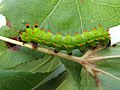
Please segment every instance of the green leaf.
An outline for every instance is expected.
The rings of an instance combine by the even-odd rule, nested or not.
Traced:
[[[106,72],[106,74],[101,72],[99,72],[97,73],[97,77],[100,83],[100,88],[103,90],[119,90],[120,80],[120,72],[119,74],[120,68],[120,61],[118,57],[118,59],[110,58],[112,59],[107,58],[109,59],[100,60],[99,62],[96,62],[97,68],[102,70],[102,71]],[[84,70],[82,70],[81,75],[82,79],[81,77],[81,90],[99,90],[99,89],[96,84],[99,82],[96,82],[94,77],[93,77]],[[97,55],[101,57],[120,55],[120,45],[115,46],[117,47],[110,47],[105,49],[98,52]]]
[[[3,69],[13,67],[21,63],[27,62],[28,61],[35,60],[39,58],[44,56],[45,55],[41,53],[27,48],[21,47],[20,50],[13,50],[12,48],[8,48],[5,43],[0,41],[0,68]]]
[[[57,72],[59,72],[59,75],[57,77],[52,78],[52,79],[45,83],[40,86],[34,90],[47,90],[49,88],[49,90],[55,90],[56,88],[59,87],[59,85],[61,85],[64,82],[64,80],[66,80],[66,78],[68,77],[68,72],[64,71],[62,73],[60,73],[61,72],[61,70],[64,70],[65,69],[59,68],[59,70],[56,70]],[[61,69],[61,70],[60,69]]]
[[[108,72],[120,78],[120,72],[119,74],[120,66],[120,61],[118,57],[118,59],[112,58],[114,59],[108,59],[102,60],[99,62],[97,62],[98,68],[99,68]],[[117,47],[111,47],[103,50],[97,53],[99,57],[100,56],[111,56],[120,55],[120,45],[115,46]]]
[[[33,26],[34,23],[37,22],[39,23],[40,27],[44,27],[46,29],[52,29],[53,32],[57,32],[58,30],[65,34],[65,32],[68,33],[68,32],[72,33],[76,31],[82,32],[84,30],[91,30],[91,28],[96,27],[100,24],[101,24],[105,27],[110,27],[116,25],[117,25],[120,23],[119,19],[120,17],[119,15],[120,11],[119,4],[119,0],[108,0],[110,1],[102,0],[103,1],[99,0],[63,0],[34,0],[36,1],[30,0],[26,0],[22,1],[18,0],[3,0],[1,4],[1,7],[0,12],[6,16],[7,20],[9,20],[12,26],[13,27],[20,30],[23,30],[25,26],[24,24],[26,23],[30,23]]]
[[[5,26],[1,28],[0,29],[0,36],[2,36],[6,37],[11,38],[15,37],[19,35],[19,32],[13,29],[9,28]]]
[[[47,77],[38,84],[33,88],[31,89],[34,90],[47,90],[49,87],[49,90],[55,90],[52,88],[56,88],[60,83],[61,85],[61,81],[62,83],[63,81],[66,77],[66,72],[64,76],[63,74],[61,78],[61,73],[62,75],[65,71],[65,69],[63,65],[62,65],[60,66],[50,74],[49,75],[48,77]],[[54,80],[56,81],[52,83],[51,81]],[[58,83],[58,81],[59,81],[59,82]]]
[[[101,90],[99,89],[104,90],[119,90],[120,81],[120,74],[118,75],[119,77],[118,76],[119,79],[115,79],[115,78],[105,74],[99,73],[97,74],[97,78],[99,81],[100,82],[96,82],[95,79],[96,78],[94,78],[84,70],[82,70],[81,75],[82,79],[81,77],[81,89],[79,90]],[[97,86],[97,83],[101,84],[100,85],[100,87]],[[113,67],[109,68],[109,71],[111,71],[111,68]],[[116,69],[115,71],[117,71]]]
[[[61,62],[58,57],[50,56],[51,55],[47,55],[42,58],[37,59],[39,60],[34,60],[30,62],[31,61],[29,61],[25,63],[20,64],[12,68],[9,69],[15,70],[19,70],[33,72],[44,72],[42,73],[46,72],[50,72],[54,70],[61,65]]]
[[[15,70],[17,71],[9,70],[0,70],[0,83],[1,81],[0,85],[0,89],[3,90],[14,90],[12,89],[17,90],[35,90],[39,87],[40,87],[45,84],[45,83],[53,78],[59,77],[57,76],[62,73],[63,73],[65,69],[64,68],[62,64],[60,67],[59,67],[55,70],[51,72],[47,73],[42,73],[44,72],[40,73],[41,72],[37,73],[28,72],[20,71]]]
[[[107,75],[102,74],[97,77],[99,77],[101,82],[101,86],[102,90],[119,90],[120,80],[119,78],[119,80],[116,79]],[[120,78],[120,76],[118,77]],[[120,75],[120,74],[119,73],[119,75]]]
[[[105,28],[117,25],[120,23],[119,17],[120,18],[119,12],[120,14],[120,7],[119,0],[70,0],[21,0],[3,0],[1,4],[0,5],[0,13],[6,16],[7,20],[11,23],[12,28],[16,30],[24,30],[25,28],[25,23],[30,23],[31,27],[36,23],[34,22],[38,22],[40,26],[39,25],[40,28],[44,27],[46,29],[44,30],[51,29],[54,34],[55,34],[59,31],[64,35],[69,32],[73,35],[75,31],[76,32],[77,31],[82,34],[83,30],[90,30],[94,27],[96,27],[100,24],[102,24]],[[81,87],[83,90],[86,86],[86,82],[88,82],[87,90],[88,89],[94,90],[98,89],[95,86],[94,79],[92,78],[85,78],[86,73],[81,76],[80,77],[81,70],[81,66],[75,63],[68,62],[64,60],[63,62],[70,74],[70,75],[66,81],[66,82],[61,85],[58,89],[59,90],[74,90],[72,89],[78,90],[80,86],[80,81],[83,82],[82,85],[84,88]],[[4,55],[4,52],[5,48],[5,44],[4,47],[0,47],[1,55],[2,59],[0,63],[1,64],[0,66],[6,68],[13,67],[22,62],[25,62],[31,59],[31,58],[36,60],[39,55],[32,55],[35,57],[28,57],[31,56],[30,51],[28,51],[24,48],[22,53],[19,57],[16,56],[20,54],[18,53],[14,54],[9,52],[9,55],[6,51]],[[116,66],[112,66],[117,68],[115,72],[119,73],[118,68]],[[109,67],[103,68],[106,66],[103,64],[104,65],[99,68],[106,69],[107,68]],[[110,68],[107,70],[111,69],[110,73],[114,74],[113,73],[113,69]],[[19,58],[17,62],[11,60],[16,60],[15,58]],[[22,55],[23,57],[24,58],[20,59]],[[23,54],[26,51],[27,51],[26,54]],[[111,79],[111,81],[110,82],[114,84]],[[5,62],[7,63],[9,64],[5,64]],[[105,79],[105,77],[101,79]],[[87,81],[85,80],[89,80],[89,82]],[[24,65],[27,64],[26,62]],[[12,63],[16,62],[15,63],[15,64]],[[107,53],[109,52],[104,52]],[[2,61],[5,60],[4,62]],[[82,81],[81,79],[82,76]],[[93,86],[95,87],[90,87]]]
[[[79,90],[80,86],[78,88],[77,82],[76,84],[76,80],[75,82],[74,79],[70,76],[69,76],[65,79],[67,80],[63,80],[65,81],[55,90]]]
[[[81,76],[80,75],[82,67],[80,64],[70,61],[63,59],[62,61],[66,68],[69,73],[69,77],[68,82],[70,79],[71,83],[73,81],[75,85],[74,87],[78,88],[79,90],[81,83]],[[70,89],[66,89],[64,90],[68,90]],[[71,88],[71,90],[72,90],[72,89]]]
[[[81,81],[81,85],[80,90],[99,90],[99,89],[96,85],[96,83],[93,77],[87,72],[85,71],[87,70],[82,69],[81,72],[81,78],[82,76]]]
[[[3,70],[5,71],[1,70],[0,71],[0,83],[1,81],[0,85],[0,89],[3,90],[29,90],[35,86],[41,81],[49,75],[49,73],[33,73],[25,72],[17,71]]]
[[[103,90],[105,89],[114,90],[118,90],[119,89],[120,81],[120,72],[119,74],[120,68],[120,59],[118,59],[120,58],[116,59],[112,58],[114,59],[109,59],[103,60],[97,63],[98,64],[98,68],[99,68],[112,75],[114,75],[110,77],[109,75],[103,75],[105,74],[99,75],[99,76],[102,83],[102,86]],[[120,55],[119,51],[120,53],[120,45],[115,46],[117,47],[111,47],[101,51],[101,52],[98,53],[98,55],[107,56],[111,56]],[[119,79],[114,78],[116,77]]]

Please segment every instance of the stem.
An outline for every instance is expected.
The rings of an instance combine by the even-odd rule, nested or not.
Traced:
[[[36,49],[35,50],[48,54],[60,57],[66,59],[76,62],[80,64],[82,64],[82,58],[81,57],[71,56],[60,52],[56,53],[53,52],[55,51],[51,49],[47,49],[42,47],[39,47]],[[22,46],[32,49],[33,49],[32,45],[28,44],[23,44],[23,42],[21,42],[14,40],[1,36],[0,35],[0,40],[1,40],[11,43]]]
[[[82,57],[84,60],[87,56],[88,57],[96,52],[101,50],[105,48],[106,47],[102,47],[98,46],[95,50],[90,50],[85,53]]]
[[[87,59],[86,61],[94,62],[103,60],[108,59],[113,59],[114,58],[115,59],[120,58],[120,55],[115,55],[113,56],[109,56],[99,57]]]

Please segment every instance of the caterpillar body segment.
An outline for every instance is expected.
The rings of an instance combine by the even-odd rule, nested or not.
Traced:
[[[40,29],[39,29],[37,24],[36,23],[35,28],[31,29],[27,23],[26,27],[26,31],[21,34],[20,35],[21,38],[23,42],[27,42],[28,43],[32,42],[37,43],[41,45],[45,45],[46,46],[55,48],[55,52],[59,52],[61,50],[66,50],[71,56],[72,50],[77,49],[79,49],[81,51],[85,51],[86,49],[90,49],[92,47],[96,47],[100,44],[104,46],[109,46],[110,44],[110,36],[107,30],[104,30],[104,28],[100,26],[101,27],[97,27],[99,28],[97,29],[94,28],[94,29],[88,32],[88,31],[83,32],[82,34],[78,34],[78,32],[77,32],[72,36],[69,34],[68,34],[64,36],[61,35],[59,31],[58,34],[55,35],[50,31],[49,30],[47,31]]]

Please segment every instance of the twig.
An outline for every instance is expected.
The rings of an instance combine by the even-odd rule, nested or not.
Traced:
[[[95,50],[90,50],[86,52],[81,58],[85,59],[86,57],[89,57],[91,55],[96,52],[101,50],[104,49],[105,47],[100,47],[98,46]],[[99,48],[98,47],[99,47]]]
[[[108,56],[100,57],[90,58],[85,61],[94,62],[105,60],[108,59],[115,59],[120,58],[120,55],[115,55],[113,56]]]
[[[81,57],[73,56],[68,55],[60,52],[56,53],[54,53],[54,50],[49,49],[41,47],[38,47],[36,50],[44,53],[56,56],[66,59],[79,63],[82,65],[82,58]],[[1,40],[11,43],[22,46],[32,49],[33,49],[32,45],[28,44],[23,44],[23,42],[21,42],[14,40],[1,36],[0,35],[0,40]]]

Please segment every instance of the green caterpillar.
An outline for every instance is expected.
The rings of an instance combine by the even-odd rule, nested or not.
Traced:
[[[99,26],[97,30],[96,29],[90,30],[92,31],[88,32],[87,31],[82,33],[81,35],[77,32],[72,36],[69,34],[65,35],[67,36],[62,36],[59,31],[58,34],[55,35],[50,32],[52,31],[48,31],[48,32],[38,28],[38,24],[35,24],[35,25],[34,29],[30,28],[28,23],[27,25],[26,23],[26,31],[21,33],[20,36],[22,41],[25,42],[29,43],[33,42],[38,44],[43,45],[50,47],[53,47],[55,52],[59,52],[61,50],[66,50],[68,54],[72,54],[72,50],[77,49],[79,49],[81,51],[86,51],[84,50],[89,49],[93,47],[97,47],[100,44],[104,46],[109,46],[110,44],[110,34],[109,34],[107,29],[106,32],[102,26]]]

